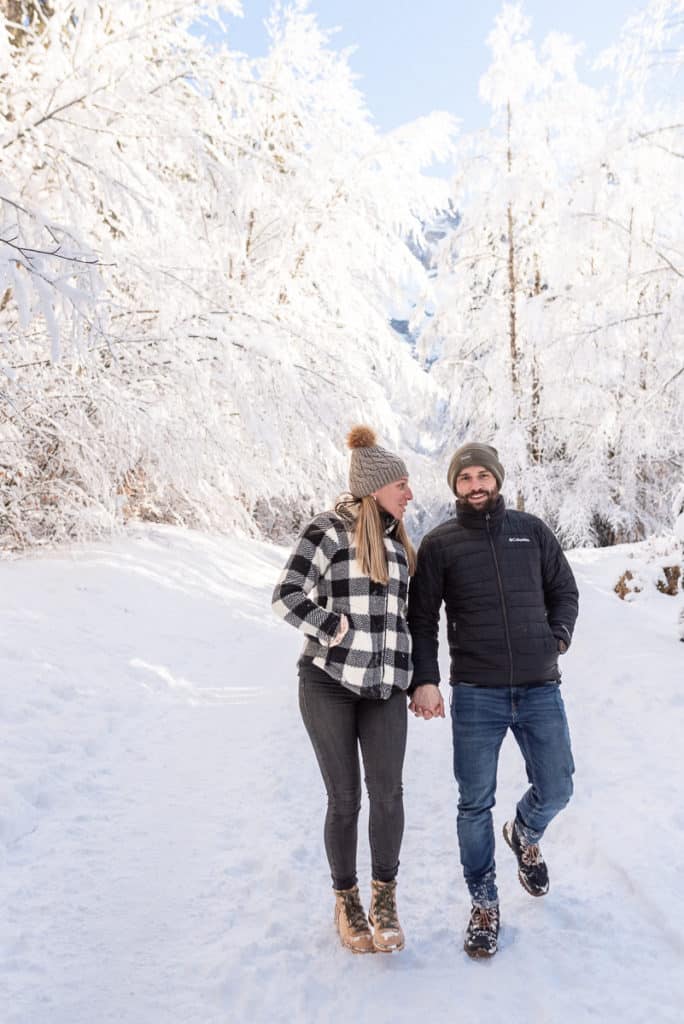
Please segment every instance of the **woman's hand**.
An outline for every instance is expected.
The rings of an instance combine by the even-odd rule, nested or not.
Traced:
[[[340,615],[340,623],[337,632],[333,638],[329,643],[328,647],[333,647],[339,644],[348,632],[349,628],[349,623],[347,617],[343,614]]]
[[[416,717],[420,717],[426,720],[438,717],[445,717],[444,703],[441,694],[437,685],[433,684],[424,684],[417,687],[413,692],[409,705],[409,710],[413,712]]]

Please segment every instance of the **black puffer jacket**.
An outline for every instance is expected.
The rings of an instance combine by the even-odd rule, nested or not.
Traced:
[[[441,604],[445,602],[451,663],[450,683],[465,682],[492,687],[525,685],[559,679],[558,640],[569,646],[578,610],[578,592],[572,571],[554,535],[537,516],[507,509],[501,496],[490,513],[458,508],[456,516],[427,534],[419,548],[417,570],[410,584],[408,617],[413,643],[414,670],[411,689],[423,683],[438,683],[438,627]]]

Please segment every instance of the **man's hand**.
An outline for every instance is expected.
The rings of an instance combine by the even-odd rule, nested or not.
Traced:
[[[564,654],[568,650],[568,646],[566,642],[562,639],[558,639],[557,646],[560,654]]]
[[[413,691],[409,705],[409,710],[413,712],[416,717],[420,717],[426,720],[438,717],[445,717],[444,703],[441,694],[437,685],[433,684],[424,684],[419,686]]]

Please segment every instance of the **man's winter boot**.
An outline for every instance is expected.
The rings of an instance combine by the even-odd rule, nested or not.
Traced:
[[[499,928],[499,909],[497,904],[485,907],[473,902],[464,942],[464,950],[472,958],[487,958],[493,956],[497,951],[497,944]]]
[[[346,947],[356,953],[373,953],[375,949],[367,919],[360,898],[358,885],[346,890],[335,890],[335,904],[334,921],[342,943]]]
[[[398,951],[404,948],[405,942],[404,934],[398,919],[396,903],[396,880],[388,882],[372,880],[372,893],[369,920],[373,930],[372,939],[374,947],[379,952],[391,952]]]
[[[506,842],[513,851],[518,861],[518,876],[521,884],[527,892],[536,897],[545,895],[549,889],[549,874],[538,844],[531,844],[526,842],[517,825],[517,820],[506,822],[503,829],[503,835]]]

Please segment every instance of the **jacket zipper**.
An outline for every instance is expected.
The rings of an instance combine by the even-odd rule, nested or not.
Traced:
[[[383,621],[383,634],[382,645],[380,653],[380,684],[384,684],[385,657],[387,625],[387,618],[389,595],[390,579],[384,586],[385,594],[385,601]],[[383,544],[386,544],[391,526],[384,531]],[[389,571],[389,559],[388,561],[388,573]]]
[[[510,670],[509,673],[509,686],[513,687],[513,662],[512,649],[506,608],[503,587],[494,544],[490,529],[490,521],[491,517],[488,511],[485,516],[486,527],[496,573],[502,608],[506,640],[508,650]]]
[[[385,604],[383,622],[384,622],[383,637],[381,653],[381,663],[380,667],[381,671],[381,677],[380,681],[382,686],[384,682],[385,659],[384,658],[386,647],[387,619],[389,592],[389,580],[385,587]]]

